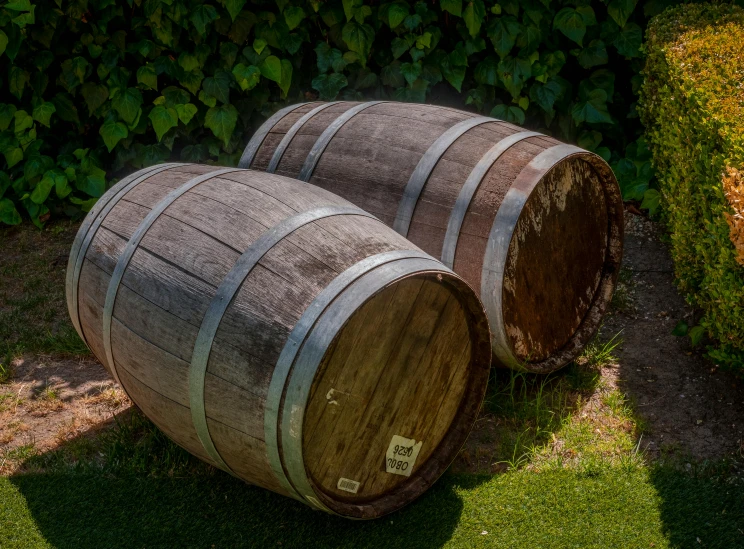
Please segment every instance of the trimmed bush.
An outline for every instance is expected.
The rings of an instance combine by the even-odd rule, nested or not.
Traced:
[[[662,215],[671,235],[671,248],[679,287],[691,303],[704,311],[699,330],[691,334],[694,341],[703,331],[720,343],[715,348],[709,347],[710,356],[719,363],[744,368],[744,268],[738,261],[742,243],[742,185],[739,172],[744,166],[744,11],[732,4],[691,4],[674,8],[653,19],[647,31],[645,80],[641,94],[641,112],[659,181]]]
[[[414,1],[392,0],[0,0],[0,225],[20,223],[23,214],[41,227],[50,214],[81,215],[110,184],[105,176],[171,159],[234,165],[246,139],[257,125],[283,103],[312,99],[388,98],[404,101],[430,101],[467,108],[536,128],[598,152],[616,166],[627,197],[642,199],[652,175],[642,146],[632,147],[629,160],[621,164],[627,148],[642,133],[634,104],[640,81],[642,31],[648,18],[673,0],[558,0],[452,0]]]

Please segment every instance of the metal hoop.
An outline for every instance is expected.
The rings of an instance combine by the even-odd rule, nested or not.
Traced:
[[[373,255],[353,265],[333,279],[315,298],[295,325],[286,342],[273,372],[265,404],[265,441],[270,464],[276,477],[284,488],[300,501],[306,501],[295,489],[284,473],[278,442],[278,421],[281,398],[294,361],[309,332],[329,305],[335,299],[360,277],[384,264],[408,258],[429,258],[425,253],[413,250],[396,250]],[[314,506],[315,502],[307,502]],[[323,506],[323,510],[330,511]]]
[[[499,122],[499,120],[489,117],[474,117],[460,122],[446,130],[427,150],[417,164],[406,185],[393,226],[394,230],[405,237],[408,233],[415,208],[426,183],[436,165],[450,146],[465,133],[476,126],[491,122]]]
[[[163,171],[186,164],[171,163],[140,170],[120,181],[110,189],[98,200],[81,225],[73,243],[68,261],[66,276],[66,295],[70,317],[77,332],[85,344],[89,347],[83,331],[79,316],[79,280],[83,265],[88,249],[103,221],[123,196],[127,194],[132,188],[154,175]]]
[[[333,121],[319,137],[314,144],[303,165],[297,178],[302,181],[308,182],[312,176],[314,170],[321,156],[331,140],[342,126],[361,111],[378,104],[388,102],[386,101],[373,101],[357,105],[346,111]]]
[[[481,298],[489,320],[494,354],[504,365],[519,369],[520,361],[514,354],[508,341],[503,320],[503,287],[504,273],[508,257],[508,253],[513,233],[524,206],[533,190],[545,174],[560,161],[574,154],[586,153],[583,149],[570,145],[555,145],[535,156],[516,178],[499,208],[490,231],[482,268],[481,283]]]
[[[304,102],[282,108],[264,122],[254,134],[246,146],[237,167],[245,169],[249,168],[252,163],[257,152],[264,140],[266,136],[275,125],[285,116],[291,112],[304,105],[310,104],[308,102]]]
[[[450,268],[453,268],[456,250],[462,224],[471,201],[486,174],[501,155],[518,142],[531,137],[543,135],[537,132],[526,131],[513,134],[503,139],[497,143],[481,158],[468,177],[459,194],[455,205],[451,212],[444,240],[441,261]]]
[[[265,254],[286,236],[302,226],[322,218],[339,215],[360,215],[368,217],[372,216],[356,207],[346,206],[326,206],[292,215],[266,231],[243,253],[221,283],[216,292],[202,321],[193,351],[189,374],[189,396],[192,419],[198,437],[208,455],[225,470],[232,472],[217,450],[211,437],[208,427],[205,404],[205,384],[207,368],[212,345],[223,316],[246,277]]]
[[[273,174],[276,170],[286,150],[297,133],[304,125],[308,121],[318,113],[333,105],[340,103],[339,100],[334,102],[324,103],[308,112],[295,122],[292,127],[288,130],[275,150],[270,161],[266,171]]]
[[[121,385],[113,357],[111,341],[111,328],[113,311],[119,286],[125,271],[131,259],[145,234],[166,208],[182,195],[197,185],[212,178],[229,172],[240,171],[240,168],[224,168],[193,178],[168,194],[158,202],[142,221],[132,235],[118,259],[108,287],[102,315],[103,325],[103,343],[107,361],[112,374],[117,382]]]
[[[375,293],[398,279],[409,274],[428,271],[452,272],[434,258],[412,254],[416,257],[407,257],[385,263],[356,277],[321,313],[308,333],[303,339],[301,349],[294,363],[286,390],[282,415],[281,429],[283,457],[289,480],[307,503],[317,508],[332,512],[318,500],[307,476],[302,450],[303,422],[311,387],[319,366],[331,343],[338,332],[355,312]]]

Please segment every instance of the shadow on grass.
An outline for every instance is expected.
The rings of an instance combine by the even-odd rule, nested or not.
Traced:
[[[177,446],[136,409],[129,409],[98,428],[94,436],[82,435],[66,442],[57,449],[25,459],[20,473],[9,479],[22,497],[41,535],[54,547],[261,547],[440,547],[450,539],[460,520],[463,503],[457,491],[460,487],[473,488],[485,481],[485,476],[460,479],[447,475],[414,503],[391,516],[369,522],[357,522],[316,512],[293,500],[244,483],[202,462]]]
[[[169,547],[408,547],[440,547],[450,539],[459,522],[463,502],[453,489],[459,484],[453,477],[446,477],[421,498],[402,511],[373,522],[355,522],[313,511],[298,502],[243,483],[222,473],[211,476],[193,476],[181,478],[160,478],[59,472],[16,476],[10,480],[23,497],[40,533],[54,547],[96,548]]]
[[[725,549],[744,548],[744,480],[740,470],[737,476],[726,464],[722,463],[716,471],[705,470],[701,471],[681,472],[678,468],[662,466],[652,467],[648,479],[656,491],[659,501],[658,507],[663,531],[669,542],[670,547],[683,549],[704,547]]]

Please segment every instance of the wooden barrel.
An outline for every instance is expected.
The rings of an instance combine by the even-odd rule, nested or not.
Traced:
[[[307,181],[339,195],[371,213],[462,276],[479,293],[489,317],[494,355],[503,366],[540,373],[551,372],[574,360],[597,329],[614,290],[622,254],[623,208],[619,188],[610,167],[597,155],[509,123],[445,107],[382,101],[362,102],[303,103],[280,110],[261,127],[248,144],[238,166],[273,172]]]
[[[139,171],[108,190],[85,219],[74,242],[67,270],[68,308],[78,333],[142,411],[175,442],[200,458],[251,483],[297,499],[313,507],[347,517],[372,518],[393,511],[415,498],[433,483],[455,457],[474,422],[485,391],[491,358],[487,317],[474,292],[460,277],[367,213],[327,191],[280,176],[253,171],[184,164],[166,164]]]

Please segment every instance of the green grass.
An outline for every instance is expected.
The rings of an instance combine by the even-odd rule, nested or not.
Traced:
[[[193,476],[181,478],[51,473],[0,479],[0,548],[68,547],[73,548],[160,547],[279,547],[422,548],[445,547],[564,548],[709,547],[734,548],[744,545],[744,486],[725,482],[715,475],[694,475],[668,468],[630,469],[600,467],[593,471],[558,470],[541,473],[518,471],[495,476],[447,475],[419,500],[396,514],[371,522],[354,522],[314,512],[299,503],[245,484],[219,472],[215,477]]]
[[[89,351],[80,339],[69,320],[65,299],[65,269],[70,248],[77,230],[77,223],[62,221],[52,225],[41,231],[29,224],[0,230],[0,249],[2,253],[0,264],[0,384],[11,376],[11,365],[14,358],[25,353],[46,353],[61,356],[75,356],[88,355]]]

